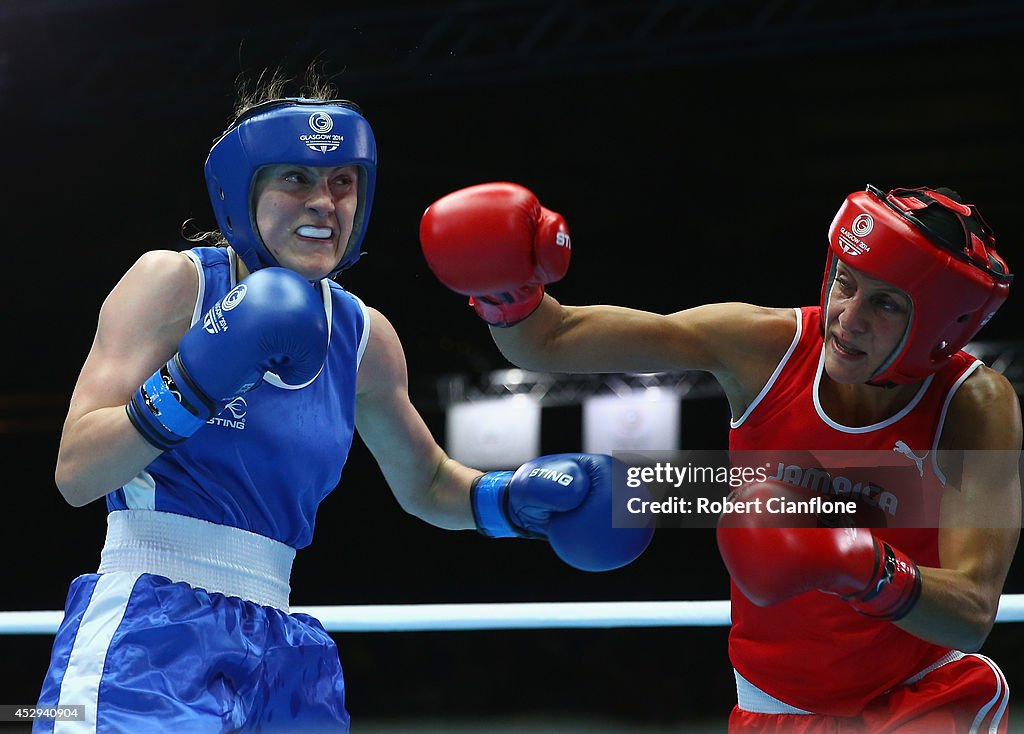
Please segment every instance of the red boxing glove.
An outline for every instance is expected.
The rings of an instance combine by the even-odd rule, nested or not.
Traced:
[[[493,326],[510,326],[526,318],[539,306],[544,294],[544,284],[560,280],[567,272],[571,250],[568,228],[562,216],[541,206],[536,196],[526,188],[512,183],[489,183],[458,190],[436,201],[424,212],[420,227],[421,246],[428,265],[441,282],[456,292],[471,296],[470,303],[484,320]]]
[[[921,585],[919,568],[907,555],[876,538],[868,528],[818,527],[817,515],[810,512],[800,515],[770,511],[790,502],[811,500],[818,493],[776,482],[766,482],[746,486],[732,493],[728,499],[736,504],[726,508],[718,522],[717,539],[721,555],[736,585],[751,601],[760,606],[769,606],[813,589],[838,595],[862,614],[890,621],[901,619],[909,612],[919,598]]]

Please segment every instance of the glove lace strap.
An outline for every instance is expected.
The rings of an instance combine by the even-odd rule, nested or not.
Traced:
[[[469,301],[470,304],[481,318],[490,325],[501,328],[512,326],[526,319],[539,307],[543,299],[544,291],[543,286],[525,286],[515,291],[488,296],[472,296]]]
[[[872,582],[863,593],[848,600],[853,608],[864,615],[888,621],[895,621],[901,619],[911,611],[921,594],[921,575],[916,563],[903,553],[882,542],[876,542],[875,548],[876,556],[875,570]]]
[[[508,486],[515,472],[511,471],[498,471],[484,474],[476,478],[472,485],[470,495],[474,520],[479,531],[486,536],[494,538],[505,537],[521,537],[524,533],[509,521],[508,508]]]

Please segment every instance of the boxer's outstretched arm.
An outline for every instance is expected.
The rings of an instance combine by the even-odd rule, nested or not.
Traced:
[[[438,444],[409,398],[407,365],[400,339],[388,319],[375,309],[369,307],[370,333],[358,373],[356,423],[359,435],[373,455],[399,504],[408,512],[436,526],[447,529],[471,529],[479,527],[471,501],[471,491],[476,480],[483,476],[483,472],[465,466],[450,458]]]
[[[576,568],[589,571],[602,571],[620,567],[636,559],[646,548],[653,534],[653,527],[614,527],[612,507],[613,458],[607,455],[565,454],[539,457],[513,470],[484,473],[464,466],[444,454],[409,399],[406,362],[399,338],[385,316],[370,308],[370,334],[358,375],[356,424],[361,437],[374,456],[388,484],[403,509],[436,526],[448,529],[477,529],[489,537],[527,537],[547,540],[560,558]]]
[[[710,304],[667,315],[607,305],[564,307],[547,294],[537,310],[526,320],[508,329],[491,328],[492,339],[509,361],[525,369],[555,372],[641,372],[699,370],[711,372],[723,388],[734,416],[741,416],[769,379],[797,333],[794,309],[770,309],[742,303]]]
[[[496,345],[510,361],[528,370],[577,372],[648,371],[697,369],[719,374],[734,372],[737,367],[758,357],[758,351],[769,352],[768,357],[779,357],[777,344],[788,344],[794,333],[795,318],[792,309],[770,309],[743,303],[721,303],[705,305],[666,315],[611,305],[564,306],[547,294],[539,307],[528,319],[510,328],[491,328]]]
[[[507,358],[520,367],[542,371],[598,372],[700,369],[713,372],[732,396],[734,383],[759,390],[787,348],[794,334],[795,320],[793,310],[767,309],[740,303],[711,304],[667,316],[612,306],[564,307],[544,292],[546,285],[560,280],[567,273],[572,247],[566,222],[559,214],[543,207],[530,190],[511,184],[493,182],[450,193],[429,207],[421,220],[420,237],[425,258],[437,278],[453,291],[466,295],[481,318],[491,325],[494,339]]]
[[[377,309],[369,308],[369,339],[358,371],[356,414],[356,426],[361,438],[374,456],[390,488],[403,509],[439,527],[450,529],[469,529],[475,527],[469,499],[469,489],[474,479],[482,473],[451,460],[437,443],[409,398],[407,365],[401,342],[391,323]]]

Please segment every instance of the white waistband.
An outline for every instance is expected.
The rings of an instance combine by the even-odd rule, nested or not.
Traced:
[[[737,689],[737,701],[739,708],[747,712],[763,714],[780,714],[813,715],[813,712],[791,706],[763,691],[747,680],[734,669]],[[944,656],[902,683],[901,685],[910,685],[920,680],[933,671],[949,663],[963,658],[965,653],[955,650],[950,650]]]
[[[904,681],[901,685],[909,685],[917,682],[933,671],[947,664],[962,659],[966,654],[958,650],[951,650],[936,661],[913,676]]]
[[[791,706],[763,691],[747,680],[734,669],[737,691],[737,702],[740,709],[751,713],[766,714],[785,714],[810,715],[814,713]]]
[[[176,582],[186,582],[192,586],[288,611],[289,607],[290,575],[295,549],[272,539],[244,530],[182,515],[148,510],[123,510],[109,513],[107,533],[98,573],[120,572],[147,573],[166,577]]]

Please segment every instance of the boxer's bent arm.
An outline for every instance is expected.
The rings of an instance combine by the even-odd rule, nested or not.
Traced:
[[[375,458],[392,492],[403,509],[436,526],[448,529],[473,529],[475,525],[469,497],[471,483],[481,472],[470,469],[449,458],[435,440],[409,399],[407,367],[401,342],[389,321],[377,311],[370,308],[370,335],[358,373],[356,424],[360,436]]]
[[[922,591],[916,607],[898,624],[904,630],[929,641],[967,651],[979,649],[992,628],[1005,581],[1018,542],[1021,511],[1021,490],[1018,472],[1018,458],[1022,440],[1021,416],[1018,399],[1006,378],[982,366],[962,385],[951,403],[939,448],[956,456],[961,451],[970,452],[964,460],[962,477],[955,487],[948,488],[942,500],[939,545],[941,568],[921,567]],[[952,481],[953,468],[946,472]]]
[[[181,252],[155,251],[144,254],[122,278],[107,297],[101,309],[95,337],[76,384],[62,434],[55,473],[55,481],[65,499],[74,506],[81,506],[114,490],[133,478],[160,453],[140,436],[126,414],[125,405],[136,388],[175,353],[178,343],[189,326],[198,290],[198,279],[194,265]]]

